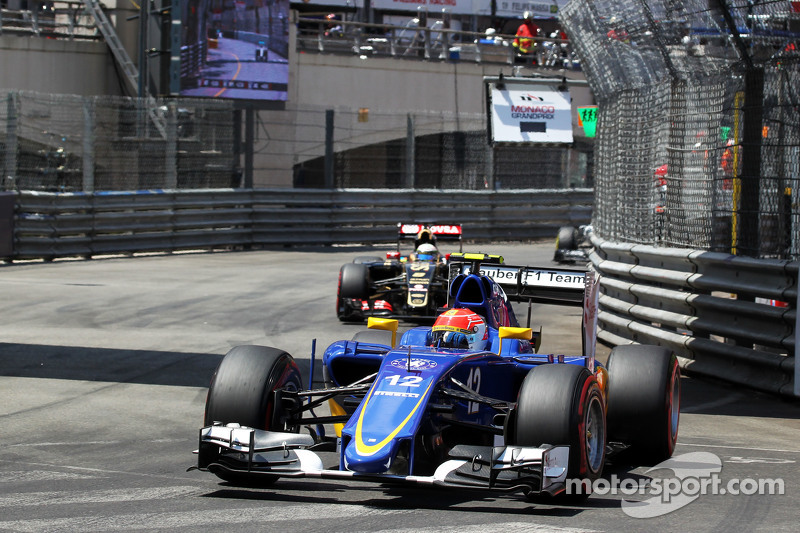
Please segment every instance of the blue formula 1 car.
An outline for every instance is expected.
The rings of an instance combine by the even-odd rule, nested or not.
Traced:
[[[655,464],[671,456],[677,439],[680,393],[679,369],[675,356],[663,347],[635,345],[615,347],[605,367],[593,358],[598,286],[593,272],[546,269],[482,263],[484,254],[463,254],[469,262],[452,264],[448,307],[431,326],[410,328],[397,339],[397,320],[371,317],[367,328],[350,340],[335,341],[323,352],[324,388],[304,390],[298,368],[290,355],[278,349],[258,346],[236,346],[223,358],[213,378],[207,397],[204,427],[200,432],[197,467],[233,484],[266,485],[282,477],[304,477],[518,492],[531,496],[569,494],[587,496],[593,480],[601,475],[608,454],[624,451],[641,464]],[[511,301],[559,303],[583,306],[584,354],[571,356],[538,353],[542,333],[519,325]],[[331,413],[315,414],[325,401]]]

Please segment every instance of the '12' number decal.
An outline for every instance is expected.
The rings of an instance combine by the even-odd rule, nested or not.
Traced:
[[[418,387],[420,383],[423,379],[421,376],[407,376],[394,375],[386,377],[386,378],[391,386],[397,386]]]

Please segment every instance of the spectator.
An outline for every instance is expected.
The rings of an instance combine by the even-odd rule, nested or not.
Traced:
[[[335,14],[328,14],[325,18],[328,23],[328,25],[324,33],[325,37],[344,37],[344,30],[342,25]]]
[[[616,16],[612,16],[609,22],[610,28],[607,34],[608,39],[617,40],[626,43],[630,43],[630,39],[628,34],[622,25],[622,21]]]
[[[535,49],[536,43],[533,38],[539,36],[540,32],[539,28],[533,21],[531,13],[526,11],[523,16],[523,21],[516,31],[515,38],[512,45],[518,50],[520,54],[528,54]]]
[[[488,44],[490,45],[499,44],[500,39],[496,32],[495,28],[491,28],[486,29],[484,34],[481,38],[477,40],[478,43],[483,44]]]

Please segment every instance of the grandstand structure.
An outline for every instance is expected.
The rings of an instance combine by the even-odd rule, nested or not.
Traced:
[[[5,72],[0,85],[6,104],[0,108],[5,134],[3,187],[69,191],[237,186],[270,187],[398,187],[478,189],[493,186],[508,188],[590,186],[592,142],[575,121],[575,146],[492,147],[487,143],[484,76],[556,76],[566,80],[583,79],[579,63],[561,39],[541,38],[538,57],[516,58],[511,45],[514,36],[497,32],[495,43],[480,42],[486,35],[477,19],[447,28],[432,17],[427,25],[410,26],[395,15],[390,24],[357,21],[352,13],[341,16],[342,33],[331,34],[313,13],[292,10],[286,19],[269,10],[270,2],[237,2],[288,33],[288,46],[281,52],[270,42],[270,53],[284,53],[289,72],[285,101],[278,105],[220,97],[181,96],[175,77],[207,54],[213,39],[197,31],[193,42],[185,42],[186,28],[177,27],[169,2],[142,3],[82,1],[57,2],[8,2],[0,12],[0,56]],[[570,88],[575,107],[594,103],[587,87]],[[209,3],[204,1],[180,3],[184,9]]]

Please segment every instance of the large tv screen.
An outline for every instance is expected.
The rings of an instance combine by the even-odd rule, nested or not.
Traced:
[[[289,76],[288,50],[289,46],[289,0],[191,0],[181,3],[182,40],[181,55],[180,96],[272,101],[286,101]]]

